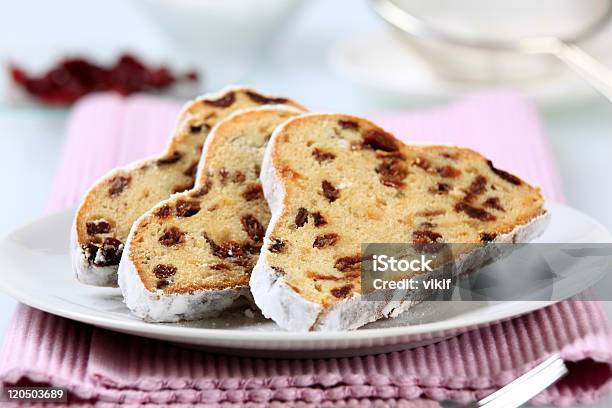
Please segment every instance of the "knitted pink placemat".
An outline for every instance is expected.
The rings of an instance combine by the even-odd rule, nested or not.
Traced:
[[[99,404],[200,404],[206,406],[364,406],[437,406],[436,401],[448,399],[465,402],[480,398],[502,386],[556,351],[568,362],[570,373],[566,378],[537,397],[536,402],[562,405],[591,402],[609,391],[612,383],[612,334],[600,303],[566,301],[515,319],[463,334],[435,345],[399,352],[363,357],[311,360],[275,360],[224,356],[178,348],[170,344],[107,331],[58,317],[24,306],[18,308],[0,354],[0,381],[10,384],[35,382],[68,387],[74,405],[84,400]],[[535,111],[521,96],[506,91],[472,96],[443,109],[418,113],[378,115],[374,120],[407,141],[430,141],[459,144],[477,148],[499,165],[540,186],[549,199],[563,200],[555,168]],[[140,96],[125,99],[110,95],[89,97],[75,107],[68,128],[67,140],[49,204],[49,211],[74,205],[93,181],[111,168],[161,151],[170,133],[180,106],[173,102]]]

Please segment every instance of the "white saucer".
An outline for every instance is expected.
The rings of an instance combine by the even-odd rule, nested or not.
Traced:
[[[21,302],[50,313],[109,329],[141,336],[175,342],[195,347],[237,354],[260,355],[280,357],[335,356],[366,354],[408,348],[434,342],[461,332],[532,311],[554,303],[549,301],[509,302],[426,302],[395,319],[376,322],[356,331],[348,332],[286,332],[260,315],[250,316],[238,310],[214,319],[173,324],[156,324],[146,323],[133,317],[123,303],[119,288],[101,288],[82,285],[74,278],[69,259],[69,233],[74,211],[67,210],[40,219],[22,227],[0,240],[0,261],[3,277],[0,281],[0,289]],[[549,204],[553,222],[538,242],[587,243],[612,242],[612,236],[605,228],[588,216],[568,207],[558,204]],[[581,276],[565,280],[569,283],[561,297],[574,296],[594,283]]]
[[[330,54],[330,62],[339,75],[373,90],[407,98],[423,100],[433,100],[453,98],[466,92],[494,88],[515,88],[523,92],[544,107],[556,107],[582,103],[597,96],[596,92],[581,78],[567,67],[560,67],[546,77],[525,81],[519,81],[511,83],[480,83],[455,81],[437,76],[427,62],[416,52],[409,47],[400,36],[389,30],[381,30],[373,32],[355,35],[334,45]],[[610,53],[610,35],[605,36],[602,32],[601,38],[588,47],[594,56],[612,67],[612,53]]]

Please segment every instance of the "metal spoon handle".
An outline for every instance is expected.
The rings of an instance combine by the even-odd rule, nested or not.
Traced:
[[[554,383],[567,373],[567,369],[563,361],[559,356],[555,354],[499,390],[493,393],[481,400],[470,405],[465,408],[518,408]]]
[[[595,89],[612,102],[612,70],[593,57],[578,46],[574,44],[568,44],[561,42],[554,50],[553,54],[565,63],[590,84]]]

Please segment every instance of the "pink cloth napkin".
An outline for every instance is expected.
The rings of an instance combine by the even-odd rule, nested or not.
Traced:
[[[406,351],[362,357],[312,360],[273,360],[218,355],[179,348],[170,344],[107,331],[58,317],[24,306],[18,308],[0,354],[0,381],[6,384],[42,383],[68,387],[73,403],[85,401],[102,405],[125,404],[200,404],[204,406],[437,406],[437,401],[449,399],[463,403],[483,397],[507,383],[556,351],[567,361],[570,373],[562,380],[535,398],[535,402],[563,405],[593,402],[612,388],[612,336],[605,313],[598,302],[566,301],[521,317],[465,333],[437,344]],[[443,109],[417,113],[378,115],[374,120],[405,140],[453,143],[477,148],[499,165],[540,186],[551,200],[563,200],[556,172],[534,108],[519,95],[509,92],[497,92],[472,96]],[[176,103],[143,96],[124,98],[109,95],[89,97],[75,107],[68,128],[68,135],[57,177],[49,203],[49,211],[74,205],[93,181],[111,168],[158,152],[164,147],[180,107]]]

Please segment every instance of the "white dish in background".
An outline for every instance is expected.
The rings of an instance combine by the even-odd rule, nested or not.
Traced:
[[[278,357],[337,356],[367,354],[413,347],[434,342],[461,332],[532,311],[554,303],[549,301],[507,302],[429,302],[419,305],[395,319],[378,321],[356,331],[344,332],[287,332],[259,315],[249,316],[242,311],[229,312],[216,319],[168,324],[155,324],[143,322],[131,316],[124,304],[119,288],[101,288],[82,285],[74,278],[69,259],[69,233],[74,211],[67,210],[40,219],[22,227],[0,240],[0,263],[3,267],[3,277],[0,281],[0,289],[27,305],[61,316],[116,331],[227,353]],[[536,242],[579,243],[612,242],[612,237],[606,229],[590,217],[563,205],[551,203],[548,207],[552,216],[550,227]],[[569,297],[586,289],[594,283],[581,276],[561,280],[559,291]]]
[[[330,62],[339,75],[373,90],[396,96],[426,101],[453,98],[468,92],[484,89],[499,88],[512,88],[520,90],[544,107],[558,107],[582,103],[599,95],[584,80],[560,62],[552,60],[553,68],[549,74],[523,81],[498,82],[488,81],[476,82],[454,80],[437,74],[433,66],[399,34],[387,29],[355,35],[337,43],[332,48],[330,55]],[[608,28],[585,48],[605,64],[612,67],[612,28]]]
[[[173,55],[183,59],[199,58],[202,66],[209,70],[209,89],[216,89],[231,83],[241,82],[248,71],[268,44],[272,43],[283,28],[287,28],[290,19],[304,2],[300,0],[162,0],[132,0],[132,4],[146,13],[168,38],[173,48]]]
[[[452,0],[372,0],[372,9],[381,10],[381,3],[398,9],[392,16],[399,18],[404,12],[406,17],[414,17],[423,23],[423,27],[442,33],[452,39],[461,40],[500,42],[510,41],[515,44],[519,39],[549,37],[572,38],[590,27],[601,27],[599,22],[606,18],[610,4],[609,0],[517,0],[511,2],[500,0],[463,0],[459,2]],[[460,81],[525,81],[548,76],[561,67],[556,58],[550,55],[539,55],[499,49],[493,50],[474,47],[459,46],[451,41],[435,41],[428,35],[412,35],[419,30],[409,31],[411,34],[401,32],[401,38],[424,59],[430,62],[430,67],[442,77]]]

